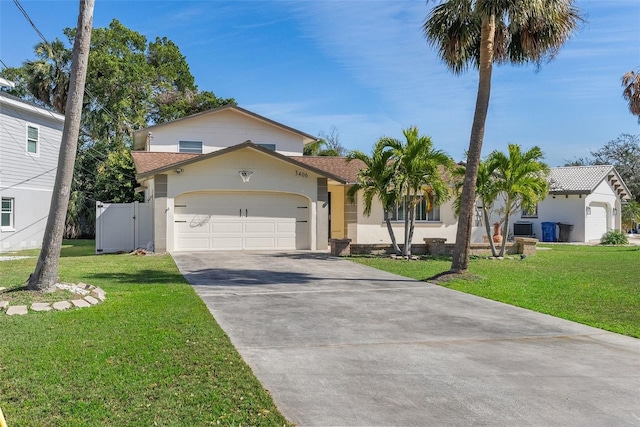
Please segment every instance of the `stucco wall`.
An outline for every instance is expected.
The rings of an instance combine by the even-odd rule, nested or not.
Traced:
[[[358,220],[357,229],[357,238],[353,240],[355,244],[367,244],[390,243],[390,238],[384,219],[382,206],[379,200],[374,200],[373,203],[370,216],[365,216],[363,212],[363,202],[361,192],[358,196],[358,207],[357,216]],[[413,238],[413,242],[422,242],[424,238],[445,238],[448,243],[454,243],[456,238],[457,226],[457,219],[454,214],[453,201],[449,201],[440,207],[441,222],[428,222],[416,221]],[[404,220],[391,223],[398,243],[404,242]],[[482,230],[474,228],[472,235],[472,241],[482,241]]]
[[[229,110],[199,116],[163,125],[150,129],[152,135],[150,151],[159,152],[178,152],[178,141],[203,141],[203,153],[209,153],[224,148],[239,144],[249,140],[257,144],[276,144],[276,152],[287,155],[302,155],[303,147],[303,141],[302,136],[235,111]]]

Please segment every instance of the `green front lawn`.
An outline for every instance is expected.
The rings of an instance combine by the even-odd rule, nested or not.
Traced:
[[[434,281],[442,286],[533,310],[634,337],[640,338],[640,248],[625,246],[596,246],[540,245],[537,254],[523,259],[492,260],[485,258],[471,259],[469,277],[455,277],[439,280],[435,277],[450,270],[451,259],[403,261],[377,257],[352,257],[353,260],[380,269],[419,280]]]
[[[185,281],[170,256],[93,255],[94,241],[65,242],[58,275],[65,282],[84,282],[98,286],[106,291],[107,301],[95,307],[61,312],[33,313],[23,316],[0,315],[0,405],[9,426],[123,426],[128,425],[151,426],[258,425],[288,425],[272,401],[194,291]],[[13,287],[23,282],[34,269],[36,258],[0,262],[0,286]],[[36,255],[35,251],[18,253]]]

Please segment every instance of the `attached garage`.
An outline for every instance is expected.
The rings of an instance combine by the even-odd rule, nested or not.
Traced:
[[[608,221],[607,206],[602,203],[591,203],[588,207],[589,214],[586,217],[586,240],[599,240],[608,230]]]
[[[174,251],[245,250],[291,250],[310,249],[310,200],[302,196],[287,193],[269,192],[239,192],[201,191],[179,195],[174,200]]]

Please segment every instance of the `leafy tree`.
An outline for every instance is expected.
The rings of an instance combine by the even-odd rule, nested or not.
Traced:
[[[130,151],[127,147],[123,147],[116,151],[111,151],[107,154],[107,158],[99,164],[96,184],[95,199],[102,201],[116,203],[127,203],[133,201],[143,201],[142,196],[133,192],[137,186],[137,182],[135,178],[135,166]],[[134,197],[130,196],[135,193]]]
[[[335,153],[335,156],[345,156],[347,151],[340,141],[340,136],[336,126],[333,126],[328,134],[322,130],[319,134],[319,138],[324,142],[323,144],[326,148],[328,153]],[[324,154],[329,155],[334,156],[334,154]]]
[[[306,144],[303,149],[303,155],[308,156],[318,156],[339,157],[340,155],[338,151],[334,149],[330,148],[326,140],[322,139],[315,140],[317,141]]]
[[[460,272],[468,270],[470,241],[474,213],[475,185],[479,167],[490,94],[493,63],[508,63],[519,64],[533,62],[539,66],[545,61],[552,60],[581,21],[580,11],[574,6],[575,0],[548,0],[528,1],[506,0],[447,0],[432,8],[423,25],[423,32],[429,43],[437,49],[440,57],[452,72],[458,75],[470,67],[478,69],[479,78],[475,110],[469,145],[464,182],[461,197],[460,214],[451,271]]]
[[[624,88],[623,93],[623,97],[628,103],[629,111],[633,114],[637,116],[640,122],[640,73],[637,73],[632,70],[625,74],[622,78],[622,85]]]
[[[403,256],[410,258],[413,234],[414,234],[416,207],[425,199],[427,211],[431,211],[434,206],[439,206],[451,197],[447,183],[443,177],[443,172],[447,173],[452,167],[453,161],[447,154],[434,148],[430,137],[419,135],[418,127],[411,127],[402,131],[406,141],[386,137],[381,139],[383,147],[391,149],[394,173],[393,178],[393,184],[396,189],[403,197],[406,207],[405,216]]]
[[[638,223],[640,223],[640,203],[633,201],[629,201],[626,203],[622,204],[621,214],[622,220],[622,226],[627,230],[631,230],[635,228]]]
[[[621,134],[617,139],[608,142],[605,146],[598,150],[590,152],[594,159],[594,164],[613,165],[620,174],[628,188],[635,197],[636,201],[640,202],[640,135]]]
[[[141,34],[126,27],[114,19],[107,28],[93,28],[87,75],[85,99],[70,207],[67,218],[67,237],[85,234],[93,229],[82,230],[80,225],[93,220],[95,199],[133,201],[135,196],[131,183],[134,173],[110,174],[109,179],[123,179],[122,183],[99,179],[100,164],[104,160],[108,162],[110,151],[121,153],[130,146],[132,130],[152,124],[168,121],[224,105],[236,103],[232,98],[217,98],[213,92],[198,90],[185,58],[174,43],[166,38],[157,38],[151,43]],[[36,59],[24,63],[22,67],[4,70],[1,74],[17,84],[7,92],[59,112],[63,113],[68,89],[71,51],[61,40],[57,39],[49,44],[40,42],[35,48]],[[70,44],[75,36],[76,29],[68,28],[63,31]]]
[[[508,144],[508,155],[498,151],[493,151],[488,157],[488,167],[495,179],[493,183],[495,195],[503,198],[504,206],[502,210],[503,238],[499,256],[504,256],[509,226],[509,217],[521,209],[530,210],[535,209],[537,203],[545,198],[548,192],[548,181],[549,167],[542,162],[543,154],[539,147],[534,147],[524,153],[518,144]]]
[[[360,151],[356,150],[351,151],[347,156],[347,161],[351,161],[358,160],[364,163],[364,167],[360,169],[356,183],[349,188],[348,193],[348,197],[351,203],[355,203],[357,192],[362,191],[364,205],[363,214],[370,217],[372,204],[375,197],[379,199],[382,205],[385,223],[391,240],[393,249],[398,256],[401,252],[391,223],[391,212],[401,198],[393,182],[395,172],[392,162],[393,151],[385,149],[384,141],[381,138],[374,147],[373,152],[371,157]]]

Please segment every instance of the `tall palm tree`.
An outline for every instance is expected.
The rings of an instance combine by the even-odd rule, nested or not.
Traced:
[[[412,240],[415,224],[416,206],[425,199],[427,212],[445,202],[450,196],[449,188],[443,176],[443,172],[447,173],[453,167],[453,161],[447,154],[434,148],[430,137],[419,135],[418,127],[411,127],[402,131],[406,141],[385,137],[380,139],[379,143],[392,150],[392,154],[394,174],[394,185],[403,197],[406,206],[405,217],[403,256],[410,257]]]
[[[384,219],[395,253],[400,255],[400,251],[391,222],[391,212],[397,203],[399,196],[397,189],[393,184],[394,174],[392,159],[393,152],[385,149],[384,145],[379,140],[374,149],[371,157],[360,151],[356,150],[350,152],[347,156],[347,162],[358,160],[364,163],[364,167],[359,171],[356,183],[349,188],[348,193],[348,197],[351,203],[355,203],[357,192],[362,191],[364,204],[363,211],[364,215],[369,216],[371,213],[372,204],[375,197],[380,200],[383,208]]]
[[[429,43],[437,49],[440,57],[452,72],[458,75],[470,67],[478,69],[479,77],[476,104],[470,138],[464,182],[461,198],[461,206],[451,272],[461,272],[468,270],[470,242],[474,210],[476,181],[490,96],[493,63],[511,63],[518,64],[532,62],[539,64],[554,57],[582,20],[579,10],[574,6],[575,0],[540,0],[532,1],[510,0],[447,0],[432,8],[423,25],[423,32]]]
[[[34,49],[38,59],[33,61],[25,61],[24,66],[27,77],[27,87],[34,97],[43,103],[61,114],[65,114],[66,103],[70,77],[70,72],[72,55],[72,51],[64,46],[64,43],[56,38],[52,43],[39,42]]]
[[[548,192],[548,181],[549,167],[542,162],[543,154],[539,147],[534,147],[524,153],[518,144],[509,144],[507,154],[494,150],[488,157],[488,168],[493,171],[495,179],[493,184],[496,195],[501,195],[504,199],[504,204],[502,221],[503,225],[503,238],[499,256],[504,256],[509,226],[509,217],[521,209],[526,210],[534,210],[537,203],[545,198]]]
[[[622,86],[624,87],[623,94],[623,98],[627,100],[629,105],[629,109],[631,113],[637,116],[640,122],[640,72],[636,73],[632,70],[625,74],[622,78]]]

